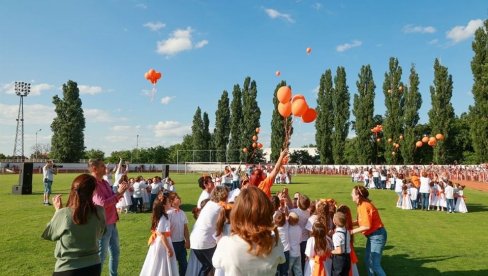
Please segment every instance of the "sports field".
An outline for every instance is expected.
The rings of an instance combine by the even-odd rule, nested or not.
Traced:
[[[383,257],[383,266],[387,275],[488,275],[488,236],[486,232],[488,228],[488,193],[466,188],[465,193],[469,214],[450,214],[433,211],[427,212],[416,210],[407,211],[395,208],[396,196],[393,191],[372,190],[370,197],[378,208],[388,231],[388,241]],[[33,195],[11,195],[11,186],[17,182],[18,175],[0,175],[0,258],[2,265],[0,275],[51,275],[55,261],[53,254],[55,243],[41,239],[40,235],[54,212],[54,208],[42,205],[42,175],[36,174],[33,181]],[[120,275],[139,275],[147,250],[147,241],[150,225],[150,213],[122,214],[118,226],[121,246]],[[349,177],[337,177],[310,175],[294,176],[292,184],[288,185],[291,194],[298,191],[307,195],[312,199],[325,198],[334,198],[341,204],[350,205],[355,218],[355,208],[350,196],[353,185]],[[178,193],[182,196],[184,209],[190,221],[190,230],[194,221],[190,211],[195,205],[201,191],[196,184],[198,175],[171,174],[175,181]],[[68,191],[75,174],[61,174],[54,177],[53,192],[63,194],[63,202],[66,202]],[[356,236],[355,245],[360,260],[359,265],[360,275],[366,275],[363,260],[365,240],[362,236]],[[273,187],[273,191],[279,191],[283,186],[279,185]],[[102,275],[107,275],[106,264]],[[154,174],[143,174],[148,177]]]

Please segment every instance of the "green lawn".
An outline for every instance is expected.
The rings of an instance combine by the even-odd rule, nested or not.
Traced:
[[[469,214],[451,214],[436,212],[406,211],[395,208],[396,196],[392,191],[371,191],[370,197],[379,209],[388,232],[388,241],[383,257],[383,267],[388,275],[488,275],[488,237],[483,231],[488,229],[488,193],[466,189],[465,193]],[[54,243],[40,238],[41,233],[53,214],[54,208],[43,206],[41,175],[36,174],[33,181],[33,195],[11,195],[11,186],[17,182],[18,175],[0,175],[0,217],[1,221],[0,242],[0,259],[3,265],[0,275],[50,275],[54,266]],[[149,234],[150,214],[122,214],[118,224],[121,247],[121,258],[119,268],[120,275],[139,275],[147,250],[146,242]],[[335,197],[339,204],[348,204],[352,209],[355,217],[355,210],[349,194],[353,185],[348,177],[330,177],[305,175],[292,178],[296,183],[288,186],[291,194],[298,191],[308,195],[312,199]],[[177,185],[177,190],[183,199],[183,207],[190,221],[190,229],[194,222],[190,211],[195,205],[201,191],[196,184],[197,175],[171,174]],[[55,176],[53,192],[64,194],[63,198],[66,203],[68,189],[75,174],[63,174]],[[363,254],[365,239],[361,236],[357,236],[355,246],[360,259],[359,266],[361,276],[366,274],[363,263]],[[279,190],[282,186],[274,186],[273,191]],[[103,276],[108,268],[105,264]]]

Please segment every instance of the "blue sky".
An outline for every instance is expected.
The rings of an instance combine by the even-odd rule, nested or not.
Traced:
[[[382,84],[390,56],[397,57],[403,69],[402,81],[407,81],[411,64],[415,64],[419,76],[423,103],[420,113],[422,123],[428,121],[427,113],[430,108],[429,86],[433,83],[433,60],[438,57],[453,76],[454,88],[452,102],[457,115],[464,113],[472,102],[471,44],[474,31],[488,15],[488,3],[484,0],[458,1],[425,1],[421,0],[403,1],[370,0],[338,1],[189,1],[92,0],[82,1],[3,1],[0,11],[0,152],[10,156],[13,151],[19,98],[13,92],[13,81],[32,82],[32,92],[24,101],[25,123],[25,153],[30,155],[38,132],[38,144],[50,143],[51,134],[50,125],[55,115],[51,97],[62,94],[60,87],[69,80],[77,81],[80,89],[86,118],[85,143],[87,149],[102,149],[108,156],[112,151],[134,148],[138,141],[139,147],[166,146],[180,142],[183,135],[190,132],[192,118],[197,106],[208,113],[213,124],[218,99],[225,89],[231,94],[234,84],[242,84],[247,75],[257,82],[262,131],[260,138],[265,147],[269,146],[273,91],[279,81],[285,79],[294,92],[304,94],[310,106],[316,106],[316,92],[321,74],[327,69],[336,70],[337,66],[345,66],[351,98],[357,90],[355,85],[361,65],[372,65],[376,85],[375,114],[385,114]],[[296,121],[292,146],[314,143],[314,125]],[[146,94],[153,88],[143,75],[150,67],[164,74],[156,85],[157,91],[153,100]],[[312,54],[306,55],[306,47],[312,47]],[[278,69],[281,77],[274,76]]]

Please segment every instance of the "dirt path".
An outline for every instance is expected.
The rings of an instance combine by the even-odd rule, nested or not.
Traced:
[[[473,181],[461,180],[463,181],[453,181],[453,182],[462,184],[469,188],[481,191],[488,192],[488,183],[477,182]]]

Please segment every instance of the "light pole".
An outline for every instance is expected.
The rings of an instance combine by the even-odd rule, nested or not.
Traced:
[[[30,93],[31,85],[30,83],[22,82],[16,82],[14,87],[16,95],[20,97],[19,107],[17,119],[17,127],[16,132],[15,143],[13,153],[13,157],[20,157],[23,163],[24,161],[24,121],[23,102],[23,98],[27,96]]]
[[[35,153],[36,162],[37,161],[39,149],[38,148],[38,134],[41,130],[42,132],[42,129],[40,129],[36,131],[35,134],[36,138],[35,143],[35,149],[36,153],[35,151],[36,155]]]

